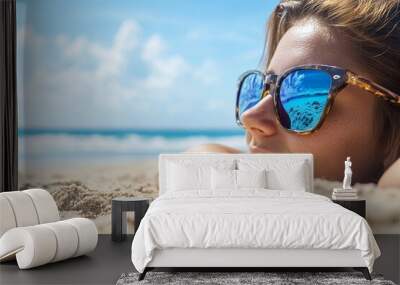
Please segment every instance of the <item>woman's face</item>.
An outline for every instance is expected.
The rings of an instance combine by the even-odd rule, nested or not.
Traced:
[[[353,182],[372,182],[376,180],[381,168],[383,157],[373,129],[374,124],[376,97],[356,87],[346,86],[337,96],[330,112],[319,130],[309,135],[300,135],[289,132],[282,128],[276,120],[273,108],[273,100],[271,96],[266,96],[255,106],[242,114],[242,122],[247,132],[247,141],[250,152],[257,153],[283,152],[294,153],[310,153],[314,154],[315,176],[331,180],[343,180],[344,162],[347,156],[351,156],[353,172]],[[281,74],[286,70],[295,66],[309,64],[324,64],[338,66],[349,69],[358,74],[372,79],[352,53],[352,49],[345,37],[341,36],[314,20],[306,20],[291,27],[284,35],[280,41],[268,67],[266,71]]]

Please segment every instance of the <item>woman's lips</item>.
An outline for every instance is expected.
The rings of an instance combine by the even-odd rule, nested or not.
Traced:
[[[272,153],[277,151],[273,151],[269,148],[262,147],[255,145],[253,145],[249,144],[249,149],[251,153]]]
[[[246,138],[246,142],[250,153],[284,153],[288,152],[287,147],[286,149],[285,144],[283,144],[281,140],[269,139],[261,138],[260,140],[259,138],[255,136],[251,136],[248,134]]]

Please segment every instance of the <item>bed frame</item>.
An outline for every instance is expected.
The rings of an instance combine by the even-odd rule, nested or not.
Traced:
[[[260,269],[283,268],[287,269],[294,268],[352,268],[362,272],[367,281],[372,279],[359,250],[340,250],[318,249],[276,249],[222,248],[199,249],[195,248],[170,248],[168,249],[156,250],[152,260],[145,269],[139,276],[139,280],[143,280],[148,271],[156,269],[169,269],[173,268],[196,269],[200,268],[207,271],[212,271],[223,268],[238,271],[251,271],[255,269]],[[313,158],[312,154],[162,154],[159,158],[159,181],[160,195],[166,191],[165,187],[167,178],[166,171],[167,161],[175,160],[184,158],[189,160],[204,159],[211,160],[225,158],[223,159],[252,158],[274,160],[290,159],[291,160],[304,160],[309,166],[306,174],[308,178],[308,183],[307,192],[313,192]]]
[[[196,269],[200,268],[210,272],[214,269],[228,268],[237,271],[251,271],[256,268],[260,269],[283,268],[290,270],[290,268],[341,268],[345,267],[361,271],[367,280],[372,279],[359,250],[330,250],[308,249],[239,249],[235,248],[223,249],[192,249],[170,248],[172,249],[156,250],[152,260],[145,269],[139,276],[139,280],[143,280],[147,272],[157,268],[186,268]]]

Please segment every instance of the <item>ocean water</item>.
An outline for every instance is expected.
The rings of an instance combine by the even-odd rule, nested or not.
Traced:
[[[298,96],[286,101],[285,106],[286,111],[291,122],[291,128],[297,130],[309,130],[316,126],[320,120],[323,113],[326,107],[328,100],[326,93],[314,93],[316,94],[302,96]]]
[[[175,153],[184,151],[191,147],[206,143],[217,143],[226,145],[244,150],[246,149],[245,142],[244,131],[239,129],[214,130],[210,129],[206,130],[174,130],[170,129],[152,130],[128,129],[19,129],[19,155],[20,161],[27,160],[70,160],[107,159],[130,159],[155,158],[161,153]]]

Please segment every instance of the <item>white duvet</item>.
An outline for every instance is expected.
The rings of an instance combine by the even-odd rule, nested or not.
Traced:
[[[368,223],[360,216],[334,203],[327,198],[320,195],[297,191],[286,191],[249,189],[231,192],[212,193],[193,191],[184,191],[167,193],[159,197],[151,204],[136,233],[132,245],[132,261],[136,269],[141,273],[152,258],[155,249],[176,248],[278,248],[324,249],[359,249],[367,267],[372,272],[374,260],[381,255]]]

